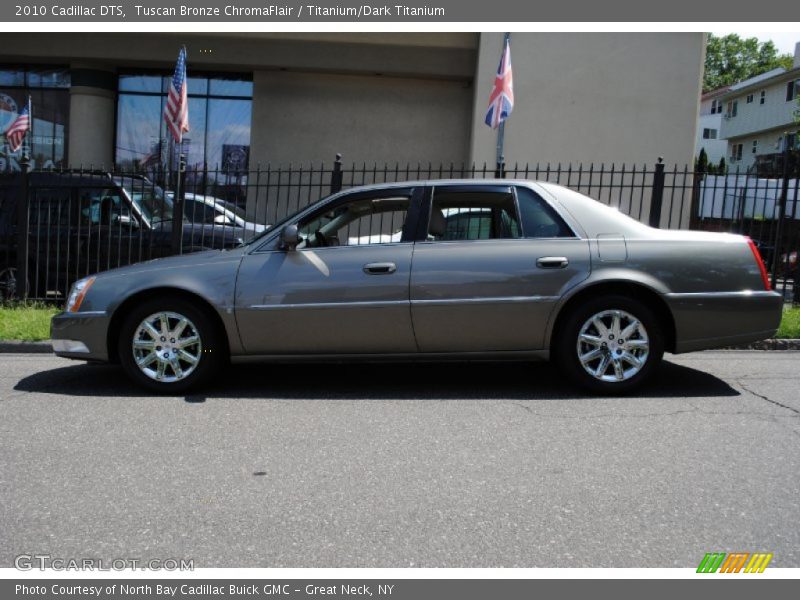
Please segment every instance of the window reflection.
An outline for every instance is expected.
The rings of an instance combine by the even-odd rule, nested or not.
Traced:
[[[53,168],[67,166],[67,139],[69,116],[69,93],[70,77],[68,69],[64,67],[38,67],[34,68],[5,67],[0,69],[0,172],[20,170],[19,162],[24,152],[29,152],[32,168]],[[28,100],[31,96],[33,114],[32,131],[28,133],[22,147],[16,153],[11,151],[2,133],[18,115]]]
[[[116,162],[120,169],[142,171],[158,179],[158,173],[176,168],[179,151],[186,155],[187,173],[186,190],[195,193],[210,195],[240,204],[244,204],[249,152],[252,104],[252,81],[240,76],[211,77],[193,76],[188,77],[190,131],[184,136],[181,148],[175,149],[162,116],[169,76],[133,73],[120,75],[119,81]]]

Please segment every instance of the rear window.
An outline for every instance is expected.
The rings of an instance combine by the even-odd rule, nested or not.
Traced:
[[[523,187],[517,187],[517,195],[524,237],[529,238],[545,238],[574,237],[574,233],[554,210],[550,205],[529,188]]]

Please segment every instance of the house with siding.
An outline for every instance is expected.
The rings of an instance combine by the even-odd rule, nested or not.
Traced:
[[[720,134],[723,117],[723,104],[721,97],[730,90],[730,86],[724,86],[705,93],[701,97],[695,147],[695,156],[699,155],[701,150],[705,150],[709,164],[718,164],[723,157],[727,158],[727,142]]]
[[[736,84],[718,98],[722,104],[722,116],[719,136],[727,141],[727,160],[730,168],[742,172],[769,171],[776,167],[785,139],[793,146],[797,145],[800,126],[796,120],[797,112],[800,108],[798,101],[800,89],[800,42],[796,47],[793,67],[789,70],[779,68]]]

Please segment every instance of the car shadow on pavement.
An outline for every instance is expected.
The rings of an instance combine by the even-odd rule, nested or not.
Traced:
[[[240,365],[229,366],[208,388],[183,399],[193,404],[212,398],[372,400],[537,399],[590,398],[570,384],[553,365],[545,362],[476,363],[420,363]],[[119,366],[77,364],[32,374],[19,381],[13,389],[20,391],[88,397],[105,397],[112,396],[141,397],[151,395],[127,379]],[[739,392],[716,376],[688,367],[665,361],[651,383],[636,393],[632,397],[723,397],[738,396]]]

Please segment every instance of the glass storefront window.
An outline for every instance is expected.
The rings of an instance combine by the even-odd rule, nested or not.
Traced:
[[[68,69],[64,68],[31,68],[27,73],[27,83],[28,87],[54,88],[70,88],[70,77]]]
[[[118,86],[119,92],[128,91],[143,93],[161,93],[162,77],[155,75],[123,74],[119,74]]]
[[[209,80],[209,94],[213,96],[229,96],[248,97],[252,98],[253,92],[253,82],[246,80],[213,78]]]
[[[68,165],[67,148],[69,113],[69,91],[70,79],[69,70],[64,67],[0,67],[0,172],[19,170],[19,162],[24,151],[29,152],[32,168],[56,168]],[[28,101],[31,96],[33,118],[31,131],[26,137],[22,148],[16,152],[12,152],[2,134],[16,117]]]
[[[25,73],[24,69],[7,69],[0,69],[0,86],[6,86],[25,87]]]
[[[246,180],[249,152],[252,104],[252,82],[248,76],[206,76],[189,75],[188,82],[190,132],[185,134],[180,150],[174,148],[164,122],[163,113],[170,77],[165,75],[132,74],[120,74],[117,119],[116,165],[123,170],[157,171],[176,166],[178,150],[186,154],[190,177],[186,188],[199,193],[212,194],[227,200],[239,201]],[[205,175],[193,175],[205,170],[210,171]]]

